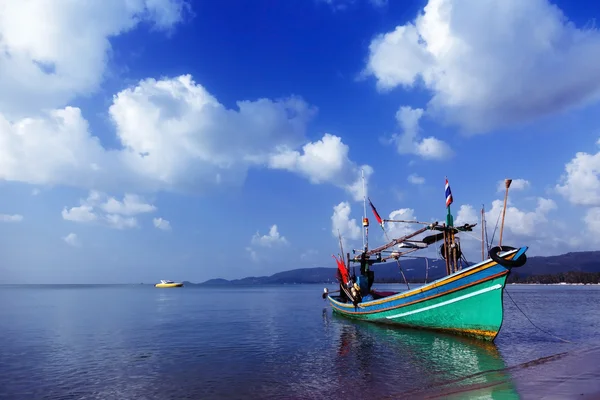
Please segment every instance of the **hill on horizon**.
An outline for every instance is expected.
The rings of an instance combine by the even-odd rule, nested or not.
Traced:
[[[527,263],[522,267],[512,271],[522,277],[573,272],[600,272],[600,251],[583,251],[581,252],[571,252],[554,256],[538,256],[528,257]],[[201,283],[183,282],[187,285],[208,285],[212,286],[227,285],[293,284],[322,283],[327,284],[336,283],[336,267],[316,267],[312,268],[301,268],[279,272],[269,276],[249,277],[230,280],[220,278],[207,280]],[[372,268],[375,272],[375,282],[379,283],[386,282],[404,282],[397,264],[392,260],[384,263],[376,264]],[[401,259],[401,266],[408,281],[423,282],[426,276],[426,259],[408,259]],[[443,259],[436,259],[428,258],[429,264],[427,275],[427,281],[438,279],[445,275],[445,264]]]

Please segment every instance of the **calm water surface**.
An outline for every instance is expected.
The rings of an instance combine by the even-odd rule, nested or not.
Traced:
[[[509,297],[505,296],[505,322],[495,344],[424,331],[385,328],[373,324],[350,321],[332,314],[327,302],[321,298],[323,285],[293,285],[246,288],[200,288],[156,289],[148,285],[129,286],[0,286],[0,398],[15,399],[69,398],[74,399],[241,399],[296,398],[300,399],[399,398],[409,395],[421,397],[423,392],[456,380],[469,383],[496,379],[480,372],[504,369],[530,360],[598,343],[600,328],[600,286],[567,286],[507,285],[507,292],[538,327],[572,343],[564,342],[538,330],[516,309]],[[505,384],[492,391],[502,398],[518,398],[516,387]],[[388,285],[379,288],[398,288],[402,286]]]

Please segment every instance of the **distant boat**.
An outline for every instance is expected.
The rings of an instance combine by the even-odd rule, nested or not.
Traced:
[[[482,228],[482,261],[473,265],[466,262],[457,235],[461,232],[471,232],[476,224],[466,224],[454,227],[450,208],[453,199],[446,179],[446,200],[447,214],[446,223],[390,220],[382,220],[369,199],[374,215],[383,230],[384,222],[412,223],[421,224],[426,227],[405,235],[375,249],[368,250],[368,218],[363,217],[363,229],[366,233],[365,246],[352,259],[349,252],[345,263],[343,247],[339,259],[334,255],[338,265],[337,274],[339,285],[338,295],[331,295],[326,287],[322,296],[328,299],[334,312],[350,318],[401,326],[444,331],[493,341],[500,330],[503,320],[503,293],[507,278],[512,268],[522,267],[526,262],[527,246],[516,248],[502,245],[502,236],[508,191],[511,181],[507,178],[499,245],[488,249],[486,259],[484,250],[486,229]],[[398,263],[399,272],[404,276],[399,258],[440,241],[444,241],[439,250],[446,264],[446,276],[416,288],[411,289],[407,281],[408,290],[403,292],[383,292],[372,289],[375,271],[369,269],[372,265],[390,260]],[[350,262],[360,263],[360,275],[350,274]],[[435,232],[416,241],[415,236],[430,231]],[[482,208],[482,225],[485,226],[485,215]],[[397,245],[397,250],[390,250]],[[340,234],[340,248],[342,243]]]
[[[171,280],[161,280],[161,282],[156,284],[155,285],[156,288],[167,288],[182,287],[183,285],[183,283],[178,283]]]

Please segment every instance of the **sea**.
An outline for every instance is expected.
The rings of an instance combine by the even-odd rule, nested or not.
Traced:
[[[0,399],[328,399],[467,398],[537,398],[521,391],[510,374],[517,374],[518,368],[546,357],[599,345],[600,321],[600,285],[507,285],[504,297],[504,324],[494,343],[422,330],[384,327],[371,323],[352,321],[333,313],[327,301],[322,298],[324,285],[272,285],[245,287],[210,287],[196,286],[168,289],[139,285],[0,285]],[[382,290],[402,290],[405,286],[399,284],[375,285]]]

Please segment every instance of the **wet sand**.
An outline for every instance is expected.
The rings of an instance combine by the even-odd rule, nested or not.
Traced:
[[[512,399],[566,400],[572,399],[593,400],[600,399],[600,344],[564,353],[560,353],[521,364],[501,370],[487,371],[445,383],[437,387],[404,394],[393,398],[412,399]]]
[[[511,372],[519,395],[524,399],[600,399],[600,346],[593,346],[533,361],[519,366]]]

